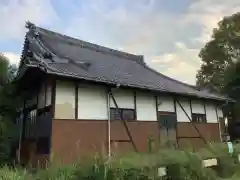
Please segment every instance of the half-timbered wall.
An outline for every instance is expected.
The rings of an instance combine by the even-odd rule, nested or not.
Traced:
[[[190,122],[189,118],[188,117],[189,116],[190,117],[191,117],[191,113],[190,102],[188,99],[179,99],[178,102],[180,103],[176,103],[177,118],[178,122]],[[189,115],[187,116],[186,113]],[[181,107],[180,105],[181,103]]]
[[[218,121],[217,115],[216,112],[216,108],[217,108],[215,104],[211,103],[206,103],[206,114],[207,122],[210,123],[217,123]]]
[[[158,111],[171,112],[175,112],[174,105],[174,101],[172,97],[160,96],[158,96],[158,103],[157,101],[158,107]]]
[[[199,100],[183,98],[177,98],[174,105],[174,98],[170,96],[162,95],[158,95],[157,100],[155,94],[148,92],[143,92],[139,91],[135,92],[132,90],[127,90],[120,88],[113,88],[112,91],[115,99],[119,108],[130,109],[135,109],[136,113],[136,119],[140,121],[157,121],[157,112],[169,112],[174,113],[176,110],[177,118],[177,122],[190,122],[189,117],[192,118],[192,113],[202,114],[206,115],[207,122],[212,123],[218,123],[217,113],[218,117],[222,117],[222,112],[220,108],[217,109],[217,105],[211,102]],[[77,99],[76,96],[76,84],[72,82],[57,81],[56,84],[55,112],[55,119],[75,119],[104,120],[108,119],[108,92],[106,87],[102,86],[82,84],[78,84]],[[110,108],[116,108],[112,98],[110,98]],[[77,107],[77,118],[76,115],[76,105]]]
[[[75,87],[74,83],[69,82],[57,81],[56,84],[56,88],[55,107],[55,118],[60,119],[75,119]]]
[[[134,109],[134,92],[130,90],[115,89],[113,90],[113,94],[114,96],[116,101],[119,108]],[[110,106],[111,108],[115,108],[116,107],[114,103],[112,97],[110,100]]]
[[[108,119],[107,102],[107,90],[105,87],[101,86],[95,86],[91,85],[79,84],[78,87],[78,115],[77,119],[104,120]]]
[[[205,105],[203,101],[199,100],[191,100],[192,113],[205,114],[205,106],[204,108]]]
[[[137,93],[136,94],[136,114],[137,120],[142,121],[157,121],[156,108],[156,98],[153,94],[149,93],[145,93],[139,92]]]

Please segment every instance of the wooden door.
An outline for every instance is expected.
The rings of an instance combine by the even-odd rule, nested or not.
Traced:
[[[158,112],[158,120],[160,127],[160,142],[161,146],[174,147],[177,145],[177,137],[176,130],[177,122],[177,118],[175,113],[167,112]]]

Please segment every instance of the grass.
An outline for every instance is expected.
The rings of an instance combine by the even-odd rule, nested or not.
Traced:
[[[95,180],[145,180],[162,179],[157,176],[157,168],[164,166],[168,168],[168,178],[174,180],[225,180],[234,180],[240,178],[240,165],[237,159],[237,154],[240,153],[240,145],[235,145],[234,154],[230,155],[226,144],[215,144],[196,152],[192,152],[188,150],[172,150],[168,149],[153,153],[132,153],[126,154],[120,157],[114,156],[110,162],[104,157],[100,156],[96,157],[92,160],[74,163],[69,165],[57,165],[53,163],[46,169],[38,169],[36,173],[31,173],[25,169],[17,168],[11,169],[7,166],[0,168],[0,179],[4,180],[76,180],[88,179]],[[219,165],[214,168],[204,168],[202,165],[202,159],[213,158],[213,157],[219,159]]]

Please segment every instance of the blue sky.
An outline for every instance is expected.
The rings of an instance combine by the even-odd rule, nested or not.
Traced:
[[[210,39],[213,28],[217,27],[217,22],[227,15],[240,11],[240,0],[118,0],[120,1],[112,0],[0,0],[0,52],[4,54],[10,59],[12,63],[18,63],[21,53],[24,36],[26,30],[24,26],[27,19],[40,26],[88,41],[132,53],[139,54],[143,54],[147,63],[153,68],[169,76],[191,84],[195,84],[195,75],[201,64],[198,55],[200,48]]]

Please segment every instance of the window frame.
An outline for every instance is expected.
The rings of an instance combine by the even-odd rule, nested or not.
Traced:
[[[206,114],[200,113],[192,113],[192,122],[195,123],[207,123],[207,119]],[[202,118],[203,116],[203,120],[201,121],[199,121],[200,116]],[[194,117],[195,116],[197,116],[197,120],[195,122]]]
[[[178,124],[177,117],[177,113],[175,112],[162,111],[158,111],[157,114],[157,120],[161,125],[163,127],[169,129],[175,129],[176,131],[177,127],[177,122]],[[170,117],[174,117],[174,121],[171,122],[174,122],[174,126],[173,126],[166,122],[166,124],[164,124],[164,121],[162,121],[161,117],[165,117],[164,116]]]
[[[110,120],[121,120],[121,115],[123,118],[123,120],[130,121],[136,121],[136,110],[135,109],[127,108],[112,108],[111,106],[110,111]],[[128,117],[128,119],[124,118],[123,110],[124,111],[132,111],[133,113],[133,119],[129,119]],[[120,112],[119,117],[120,115],[120,119],[116,118],[112,118],[112,113],[113,115],[112,110],[116,110],[115,111],[119,110]],[[117,113],[116,111],[114,114]]]

